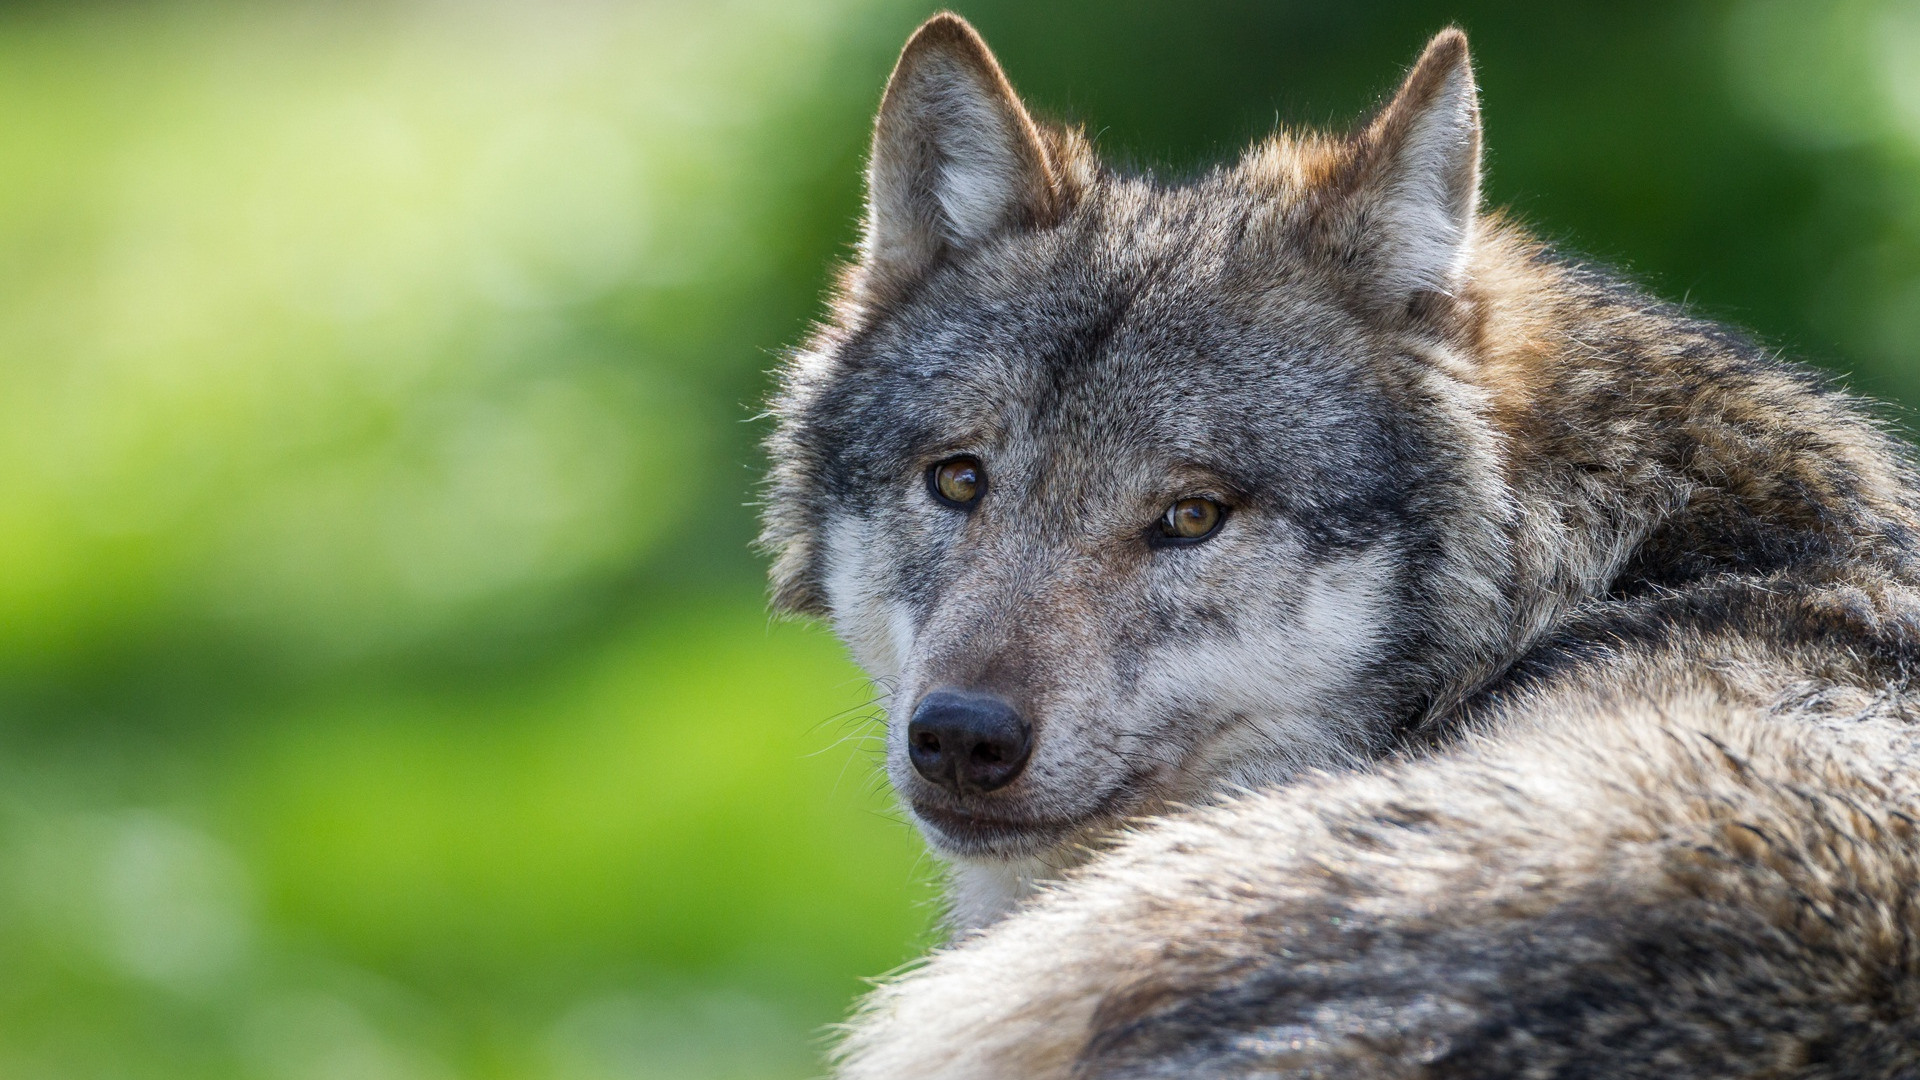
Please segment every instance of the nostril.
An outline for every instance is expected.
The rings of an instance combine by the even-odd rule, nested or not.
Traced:
[[[992,791],[1011,782],[1023,768],[1032,748],[1031,727],[1008,702],[989,694],[941,690],[927,694],[915,707],[907,732],[907,754],[915,769],[925,778],[957,793]]]

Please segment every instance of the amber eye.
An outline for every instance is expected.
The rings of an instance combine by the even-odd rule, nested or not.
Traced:
[[[1212,535],[1217,529],[1225,514],[1224,507],[1210,498],[1192,497],[1176,501],[1167,511],[1158,524],[1159,539],[1176,544],[1200,541]]]
[[[960,509],[971,509],[984,493],[985,479],[981,462],[970,456],[958,456],[938,463],[928,471],[929,490],[942,502]]]

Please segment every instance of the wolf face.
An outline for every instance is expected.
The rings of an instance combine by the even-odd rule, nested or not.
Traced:
[[[1475,233],[1479,116],[1463,38],[1442,34],[1374,122],[1348,139],[1274,137],[1237,164],[1178,187],[1105,172],[1077,134],[1035,126],[977,36],[956,17],[937,16],[907,44],[877,118],[865,238],[826,327],[791,360],[777,401],[764,541],[776,553],[775,602],[789,611],[824,614],[888,697],[887,766],[891,783],[936,850],[956,861],[958,919],[985,922],[1033,876],[1073,863],[1089,842],[1124,818],[1375,756],[1509,629],[1508,507],[1470,350],[1475,310],[1466,272]]]

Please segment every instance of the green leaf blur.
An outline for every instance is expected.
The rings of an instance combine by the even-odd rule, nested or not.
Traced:
[[[817,1073],[821,1034],[862,985],[931,942],[936,875],[877,774],[877,699],[824,629],[768,620],[750,539],[765,372],[816,316],[831,264],[852,251],[866,129],[895,49],[928,9],[891,0],[651,2],[492,0],[273,4],[152,1],[0,7],[0,991],[0,1077],[768,1079]],[[1041,113],[1085,121],[1112,157],[1172,177],[1221,158],[1275,123],[1343,123],[1365,112],[1434,29],[1458,21],[1471,34],[1485,91],[1490,201],[1708,314],[1732,319],[1894,401],[1920,398],[1920,13],[1896,0],[1370,3],[990,3],[963,4]]]

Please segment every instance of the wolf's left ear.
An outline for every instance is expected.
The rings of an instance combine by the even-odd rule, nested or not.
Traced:
[[[1477,89],[1470,64],[1466,36],[1451,27],[1433,38],[1391,101],[1357,137],[1361,236],[1354,237],[1356,252],[1369,273],[1369,286],[1401,301],[1421,291],[1451,294],[1462,281],[1477,213],[1482,138]]]
[[[947,252],[977,244],[1006,229],[1051,224],[1064,204],[1065,183],[1040,132],[979,35],[961,17],[943,12],[924,23],[906,43],[885,92],[876,123],[868,175],[868,206],[856,290],[883,292],[913,281]]]

